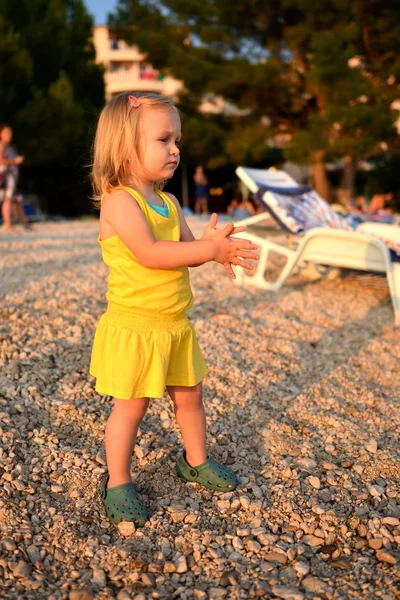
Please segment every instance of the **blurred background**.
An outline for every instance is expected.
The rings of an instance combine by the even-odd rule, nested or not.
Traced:
[[[355,196],[394,192],[393,208],[400,210],[400,52],[400,5],[398,0],[359,0],[352,2],[317,0],[252,0],[186,0],[182,2],[174,0],[51,0],[0,0],[0,123],[13,127],[15,148],[25,157],[21,170],[20,188],[32,210],[39,209],[51,218],[94,214],[88,177],[91,145],[99,111],[107,100],[122,91],[157,91],[174,96],[183,118],[182,165],[166,189],[177,195],[185,206],[194,207],[193,173],[197,164],[204,164],[209,186],[209,209],[222,213],[239,190],[234,170],[240,164],[265,168],[283,168],[300,183],[309,183],[329,202],[344,203]]]

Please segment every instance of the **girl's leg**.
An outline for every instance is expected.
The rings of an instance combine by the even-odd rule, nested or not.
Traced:
[[[172,386],[167,387],[170,396],[174,404],[175,415],[182,434],[184,445],[186,452],[186,459],[189,464],[194,467],[203,463],[207,460],[206,439],[206,421],[205,412],[202,400],[202,384],[200,383],[194,387]]]
[[[140,423],[146,412],[149,402],[149,398],[141,398],[129,400],[115,399],[113,408],[106,425],[105,437],[105,441],[107,464],[109,475],[108,488],[131,482],[131,473],[130,469],[131,465],[132,453],[135,445],[137,433]]]

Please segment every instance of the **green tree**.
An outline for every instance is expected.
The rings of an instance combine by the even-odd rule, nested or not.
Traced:
[[[19,151],[26,156],[23,172],[28,172],[35,191],[47,197],[46,206],[52,212],[80,212],[89,206],[87,198],[89,190],[82,167],[88,160],[89,133],[104,102],[104,84],[102,68],[94,63],[95,53],[92,41],[92,20],[81,0],[0,0],[0,84],[2,91],[0,99],[0,120],[11,124],[15,132],[15,141]]]
[[[299,162],[312,162],[314,183],[323,196],[329,198],[330,191],[324,165],[328,158],[346,157],[345,180],[350,181],[357,158],[380,151],[382,142],[390,146],[397,143],[393,122],[396,115],[389,107],[398,92],[400,77],[400,60],[396,49],[400,32],[400,9],[397,0],[388,0],[384,6],[376,0],[356,0],[351,4],[346,0],[260,0],[228,2],[224,0],[119,0],[116,10],[110,21],[125,37],[146,52],[154,66],[183,81],[185,89],[181,101],[185,114],[201,123],[191,131],[202,130],[209,141],[208,154],[215,161],[231,160],[236,162],[262,160],[269,156],[271,142],[280,138],[291,140],[285,154]],[[233,115],[203,116],[197,109],[206,94],[222,97],[244,110],[248,109],[248,115]],[[192,139],[188,149],[193,151]]]

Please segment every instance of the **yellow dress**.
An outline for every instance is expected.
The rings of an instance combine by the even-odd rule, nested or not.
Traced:
[[[186,315],[194,300],[190,285],[188,267],[169,269],[152,269],[142,265],[117,235],[105,240],[99,240],[104,261],[109,267],[108,289],[106,295],[108,302],[108,309],[101,317],[96,330],[92,352],[90,372],[96,379],[96,392],[120,399],[130,399],[142,397],[162,397],[166,386],[194,386],[202,380],[207,370],[194,330]],[[157,192],[168,208],[168,216],[164,217],[156,212],[139,193],[129,187],[122,187],[135,199],[142,211],[156,240],[180,241],[180,225],[178,211],[173,201],[163,192]]]

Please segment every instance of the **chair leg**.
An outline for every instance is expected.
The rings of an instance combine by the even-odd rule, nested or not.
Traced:
[[[400,263],[396,262],[392,262],[390,271],[387,274],[388,283],[395,315],[395,324],[400,326]]]

